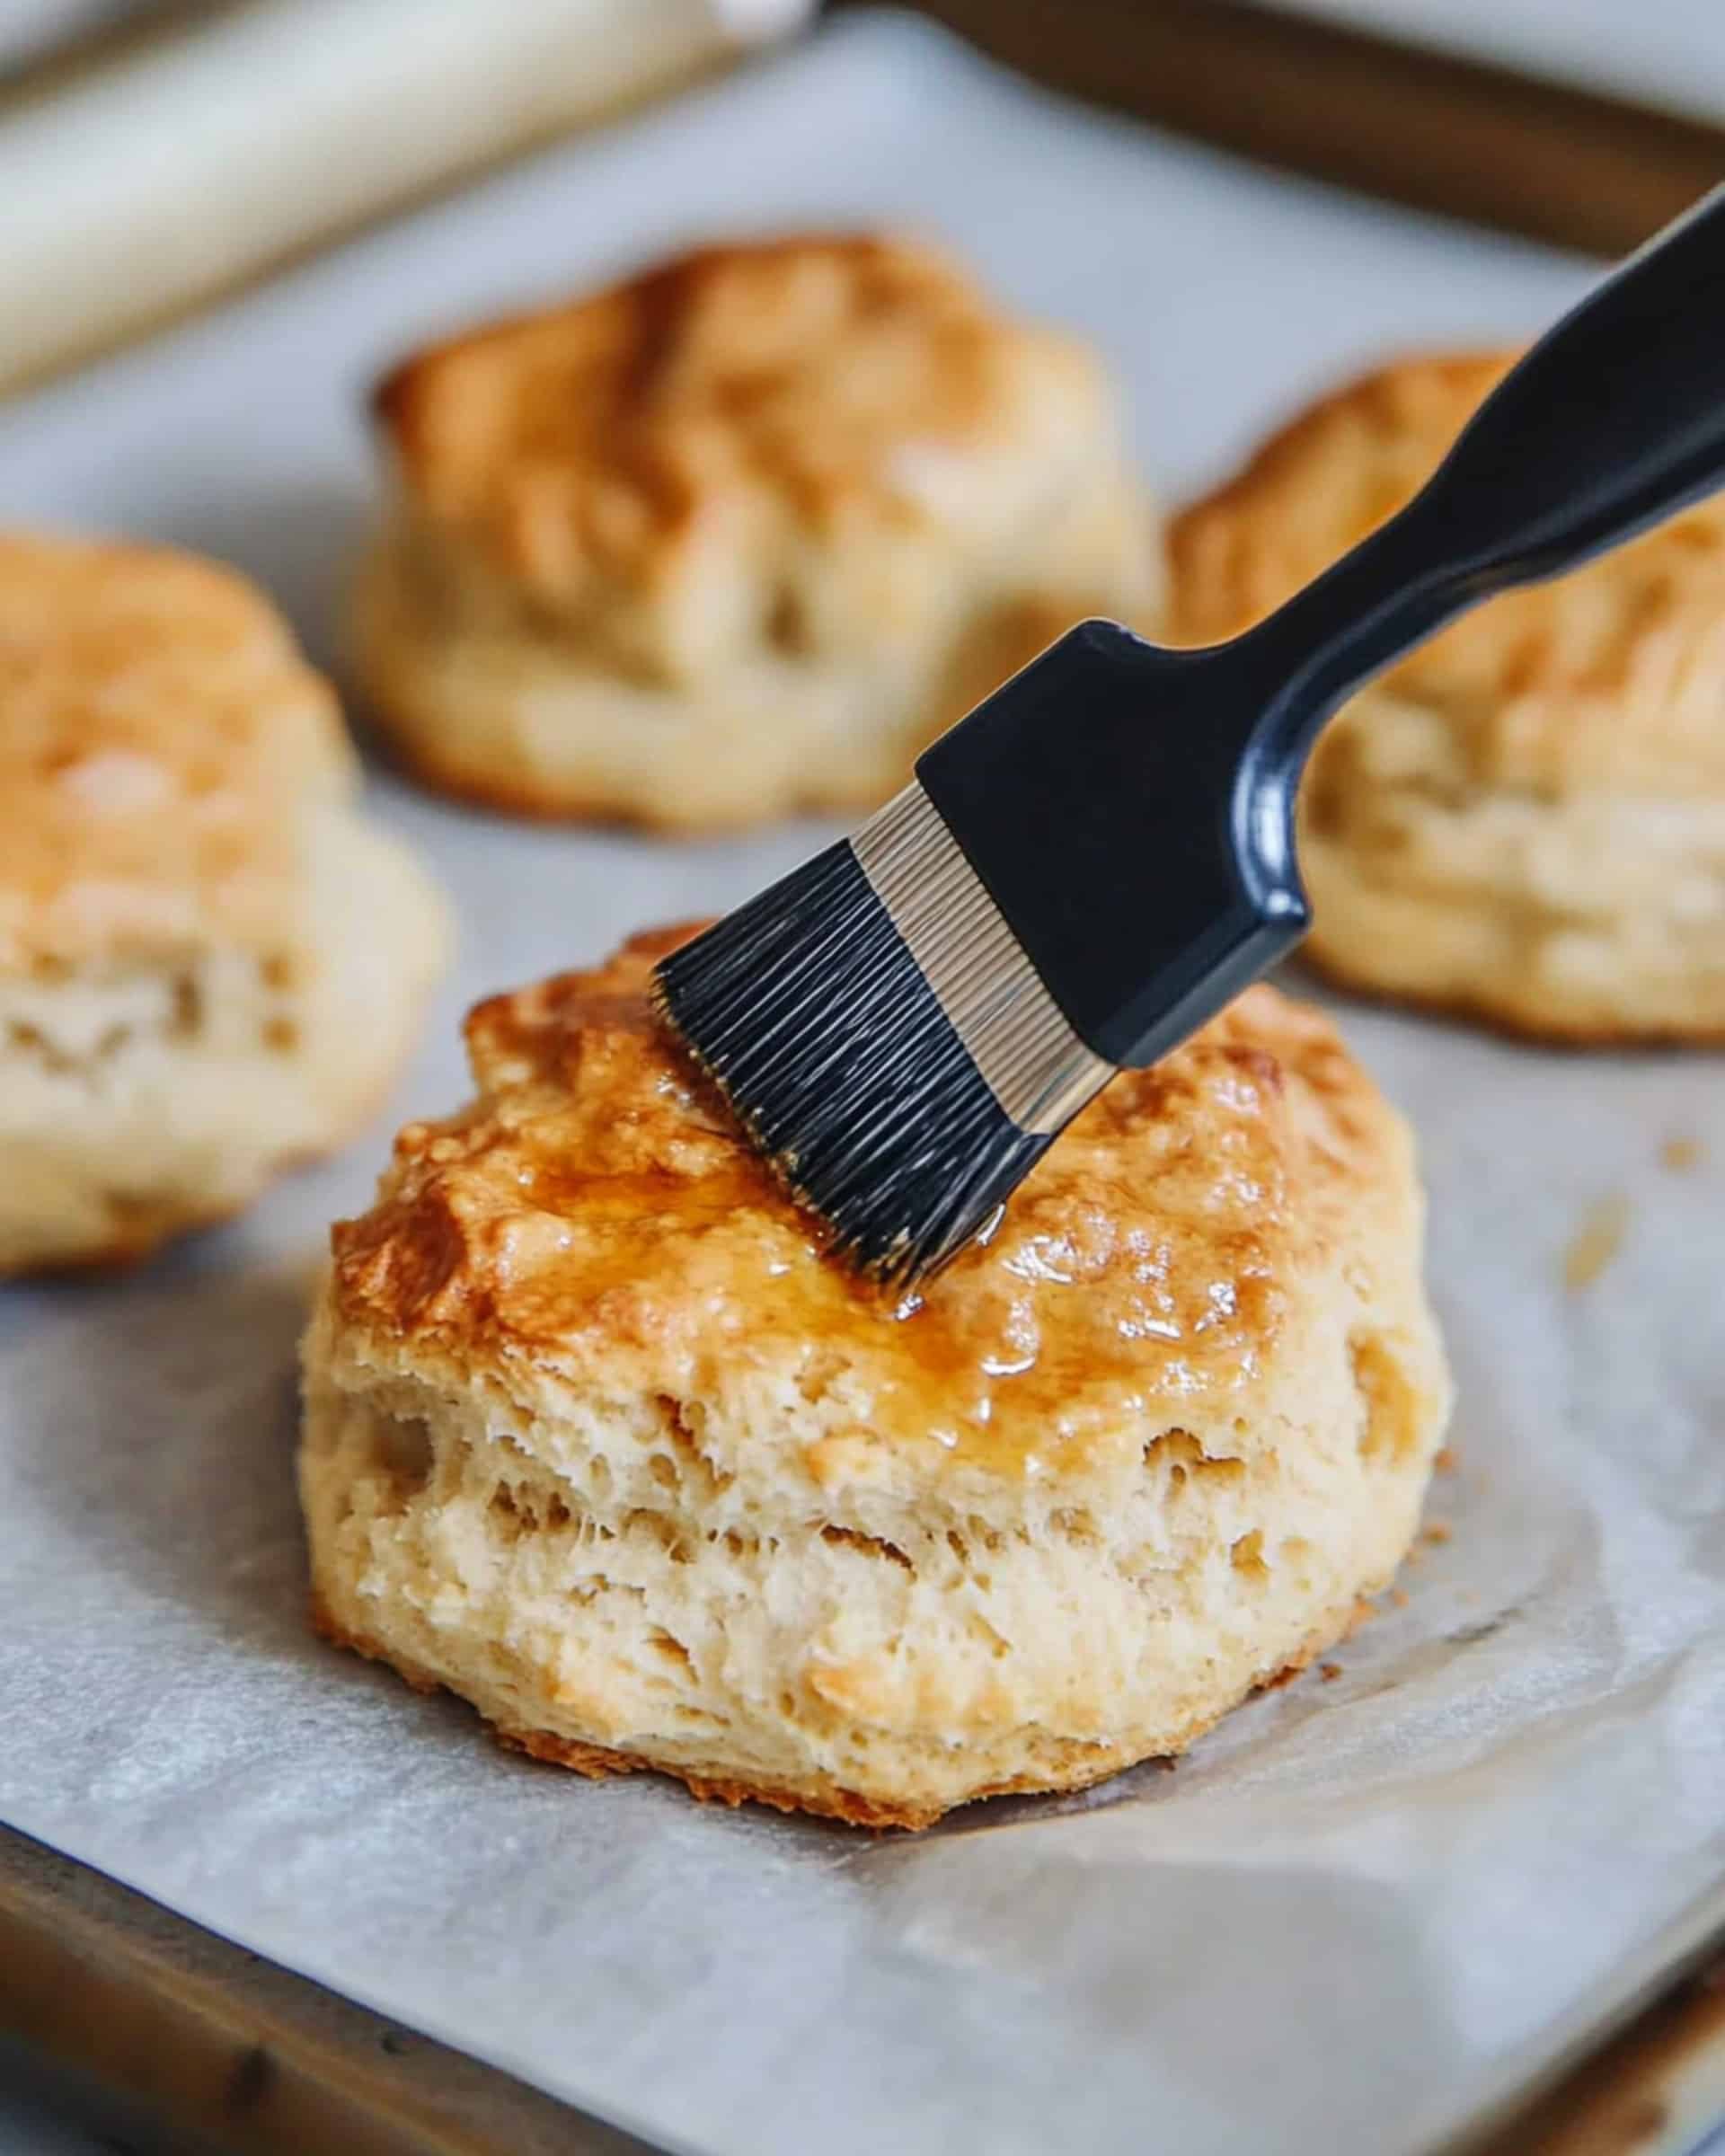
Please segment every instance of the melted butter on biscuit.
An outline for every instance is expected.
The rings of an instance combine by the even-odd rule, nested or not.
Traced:
[[[337,1296],[346,1320],[424,1339],[459,1338],[466,1353],[518,1368],[525,1359],[682,1398],[701,1396],[703,1369],[795,1381],[806,1399],[842,1407],[846,1433],[823,1436],[816,1477],[839,1473],[871,1445],[929,1447],[958,1464],[1021,1476],[1058,1472],[1154,1401],[1194,1401],[1218,1413],[1252,1391],[1305,1276],[1328,1263],[1340,1208],[1375,1206],[1404,1140],[1322,1018],[1258,987],[1154,1071],[1122,1073],[1015,1192],[995,1230],[912,1296],[895,1302],[824,1252],[820,1229],[786,1195],[653,1016],[646,996],[651,965],[685,931],[638,938],[603,968],[561,976],[478,1005],[466,1029],[480,1097],[449,1120],[408,1127],[372,1212],[335,1230]]]

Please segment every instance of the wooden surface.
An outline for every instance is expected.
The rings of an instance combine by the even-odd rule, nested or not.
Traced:
[[[69,2105],[147,2156],[646,2156],[645,2144],[581,2116],[510,2077],[403,2028],[172,1915],[152,1902],[22,1836],[0,1829],[0,2028],[57,2076]],[[1725,1963],[1686,1976],[1584,2065],[1455,2156],[1688,2156],[1725,2111]]]
[[[181,1920],[154,1903],[22,1836],[0,1829],[0,2029],[60,2072],[74,2100],[86,2081],[132,2121],[148,2146],[154,2134],[174,2152],[261,2156],[628,2156],[644,2146],[450,2049],[413,2034]]]
[[[1414,206],[1606,255],[1629,250],[1725,177],[1725,129],[1402,45],[1361,31],[1234,0],[920,0],[920,9],[998,58],[1051,86],[1261,160]]]
[[[1725,1957],[1717,1957],[1664,1996],[1614,2040],[1526,2110],[1479,2156],[1692,2156],[1725,2121]]]

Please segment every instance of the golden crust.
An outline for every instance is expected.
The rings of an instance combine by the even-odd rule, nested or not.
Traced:
[[[1083,1471],[1087,1442],[1134,1428],[1132,1406],[1158,1392],[1211,1405],[1252,1396],[1296,1289],[1331,1256],[1335,1239],[1405,1203],[1405,1149],[1401,1129],[1323,1018],[1259,986],[1154,1072],[1122,1074],[1026,1180],[989,1242],[969,1249],[910,1308],[896,1310],[822,1253],[816,1227],[788,1200],[653,1019],[645,994],[650,964],[688,930],[637,938],[606,965],[482,1003],[467,1023],[480,1098],[458,1116],[404,1128],[373,1210],[334,1229],[336,1313],[341,1327],[437,1365],[456,1359],[469,1376],[550,1356],[565,1381],[590,1375],[633,1392],[685,1397],[713,1358],[744,1353],[761,1367],[806,1377],[839,1357],[874,1432],[928,1446],[962,1471],[1062,1476]]]
[[[351,765],[332,691],[299,657],[286,625],[267,600],[234,571],[166,548],[12,534],[0,541],[0,969],[114,961],[179,951],[213,941],[266,951],[289,939],[300,900],[296,823],[283,804],[347,789]]]
[[[163,547],[0,534],[0,1274],[129,1262],[173,1235],[233,1215],[281,1167],[327,1150],[357,1125],[390,1083],[442,954],[445,918],[436,893],[394,841],[367,825],[352,799],[355,769],[332,690],[299,657],[287,626],[261,594],[229,570]]]
[[[1375,689],[1440,711],[1458,763],[1438,775],[1445,783],[1526,789],[1551,798],[1589,787],[1666,794],[1725,791],[1725,732],[1717,717],[1725,676],[1725,500],[1712,499],[1561,580],[1506,595],[1463,618],[1400,665]],[[1235,478],[1178,517],[1172,531],[1172,633],[1185,644],[1222,641],[1261,618],[1406,502],[1436,466],[1472,412],[1513,360],[1512,353],[1411,357],[1367,375],[1322,399],[1268,441]]]
[[[376,404],[399,482],[387,520],[358,579],[352,608],[356,663],[373,711],[409,766],[445,791],[536,816],[614,817],[659,828],[726,828],[804,808],[869,805],[892,794],[928,741],[1077,619],[1101,614],[1149,626],[1161,587],[1160,535],[1124,456],[1117,396],[1095,357],[1072,339],[1004,317],[950,263],[928,250],[883,237],[827,236],[704,249],[590,296],[464,336],[408,360],[382,386]]]
[[[1075,343],[1003,319],[949,261],[902,240],[854,234],[702,248],[602,292],[458,337],[407,359],[380,385],[376,402],[411,497],[438,525],[457,526],[544,605],[565,614],[676,576],[678,557],[729,517],[743,535],[752,504],[771,496],[812,529],[904,520],[915,498],[913,455],[979,448],[1023,420],[1017,389],[1027,359],[1088,380],[1093,365]]]

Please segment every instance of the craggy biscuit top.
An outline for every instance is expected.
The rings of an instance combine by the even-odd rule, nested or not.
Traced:
[[[915,628],[957,567],[947,556],[994,548],[1011,520],[1060,506],[1061,491],[1115,446],[1111,400],[1092,356],[1066,337],[1008,321],[942,256],[898,240],[847,235],[703,249],[591,296],[465,335],[410,358],[384,383],[377,397],[411,510],[424,530],[470,546],[539,612],[649,676],[682,680],[765,639],[789,650],[837,648]]]
[[[1015,1193],[995,1231],[898,1308],[821,1251],[816,1230],[782,1192],[651,1014],[646,994],[650,965],[690,930],[637,938],[598,970],[564,975],[477,1006],[467,1027],[479,1099],[450,1118],[405,1128],[372,1211],[334,1229],[333,1312],[363,1360],[531,1393],[535,1372],[631,1396],[694,1398],[759,1379],[790,1399],[843,1404],[867,1441],[923,1449],[931,1472],[947,1457],[980,1471],[1058,1480],[1084,1467],[1087,1441],[1133,1442],[1146,1416],[1234,1415],[1243,1451],[1274,1440],[1273,1397],[1284,1329],[1308,1323],[1314,1296],[1333,1296],[1338,1247],[1385,1249],[1417,1243],[1417,1205],[1404,1132],[1322,1018],[1258,986],[1154,1071],[1120,1074]],[[809,1466],[817,1480],[845,1471],[845,1443],[827,1435]]]
[[[297,901],[296,800],[348,786],[349,759],[332,692],[301,659],[274,608],[236,573],[169,549],[0,534],[0,968],[15,970],[48,964],[120,963],[212,941],[261,948],[280,941]]]
[[[1703,504],[1561,579],[1504,595],[1451,625],[1385,678],[1389,691],[1438,711],[1448,724],[1455,766],[1424,777],[1556,793],[1603,785],[1652,791],[1725,786],[1725,729],[1718,720],[1725,681],[1725,500]],[[1177,519],[1172,536],[1174,635],[1186,644],[1221,641],[1260,619],[1411,499],[1514,358],[1510,354],[1413,358],[1367,376],[1320,402],[1267,443],[1234,480]]]

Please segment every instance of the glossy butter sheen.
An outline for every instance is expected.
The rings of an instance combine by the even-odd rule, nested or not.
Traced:
[[[684,1397],[752,1365],[815,1398],[841,1392],[862,1432],[1017,1477],[1078,1468],[1092,1433],[1115,1440],[1132,1418],[1199,1403],[1216,1415],[1258,1378],[1299,1276],[1323,1262],[1340,1206],[1367,1203],[1402,1135],[1322,1019],[1259,988],[1154,1072],[1125,1074],[1090,1108],[1013,1197],[994,1231],[912,1299],[895,1305],[823,1253],[818,1229],[781,1191],[650,1014],[645,993],[650,965],[686,930],[638,939],[609,963],[480,1004],[467,1029],[482,1099],[450,1119],[405,1128],[376,1206],[335,1231],[337,1294],[344,1322],[434,1344],[439,1334],[509,1380],[526,1360]]]

